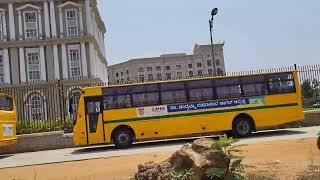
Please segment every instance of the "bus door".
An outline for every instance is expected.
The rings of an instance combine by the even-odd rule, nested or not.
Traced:
[[[86,124],[87,140],[87,144],[95,144],[104,143],[105,141],[104,129],[103,120],[103,112],[102,99],[100,98],[93,97],[89,97],[85,99],[86,107]]]

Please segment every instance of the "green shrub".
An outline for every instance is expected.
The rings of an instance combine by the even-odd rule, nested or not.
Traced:
[[[225,136],[220,136],[218,142],[214,144],[209,152],[215,154],[220,154],[227,161],[225,162],[229,162],[228,167],[227,169],[219,168],[211,168],[206,171],[206,174],[209,179],[216,180],[245,180],[244,172],[245,168],[243,164],[241,163],[242,161],[242,157],[234,155],[234,153],[238,153],[242,151],[238,149],[237,150],[237,146],[233,146],[238,140],[232,138],[228,138],[227,135],[223,135]]]
[[[192,168],[188,170],[186,170],[176,171],[175,169],[171,169],[170,172],[170,180],[191,180],[194,174],[194,172]]]
[[[56,131],[64,131],[67,133],[69,133],[73,131],[73,123],[71,119],[70,118],[66,118],[65,121],[60,119],[37,120],[33,120],[27,121],[21,120],[17,122],[17,135],[26,134],[38,133]]]

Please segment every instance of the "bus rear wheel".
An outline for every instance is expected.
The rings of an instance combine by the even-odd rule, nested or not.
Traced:
[[[253,122],[251,117],[247,116],[240,116],[236,118],[235,119],[233,123],[232,133],[233,137],[238,137],[238,138],[242,137],[246,137],[250,136],[252,132],[254,127],[253,126]]]
[[[133,142],[134,136],[133,138],[133,134],[129,129],[121,128],[122,129],[118,129],[115,133],[113,139],[113,141],[116,146],[116,147],[120,148],[124,149],[122,148],[127,148],[131,146]]]

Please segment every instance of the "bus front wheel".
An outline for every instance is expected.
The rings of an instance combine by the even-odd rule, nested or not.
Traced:
[[[131,146],[133,142],[134,137],[133,136],[132,132],[129,129],[125,128],[120,128],[122,129],[118,129],[115,133],[113,139],[113,141],[116,146],[116,147],[121,148],[127,148]]]
[[[250,136],[252,132],[254,127],[253,126],[253,122],[251,117],[249,116],[239,116],[237,117],[236,117],[233,123],[232,134],[235,137],[246,137]]]

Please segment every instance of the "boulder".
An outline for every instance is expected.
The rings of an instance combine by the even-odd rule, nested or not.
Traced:
[[[158,164],[150,162],[143,165],[138,165],[138,171],[135,175],[135,180],[166,180],[170,179],[170,171],[175,168],[175,171],[188,170],[193,169],[194,175],[192,179],[197,180],[207,180],[206,171],[211,168],[220,168],[227,169],[229,168],[230,160],[226,159],[224,154],[221,149],[218,148],[220,147],[215,145],[216,141],[207,138],[203,138],[195,141],[191,144],[186,144],[179,150],[172,154],[170,158]]]

